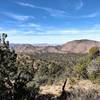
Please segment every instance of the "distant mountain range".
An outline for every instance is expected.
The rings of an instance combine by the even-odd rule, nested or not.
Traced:
[[[94,46],[96,46],[100,47],[100,42],[98,41],[96,41],[83,39],[81,40],[76,40],[68,42],[62,45],[58,45],[60,46],[56,45],[57,46],[47,44],[37,44],[33,45],[29,44],[10,44],[10,47],[15,49],[16,53],[30,53],[28,54],[35,53],[41,53],[45,52],[54,53],[87,53],[90,48]]]

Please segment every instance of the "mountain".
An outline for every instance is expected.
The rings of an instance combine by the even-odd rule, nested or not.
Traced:
[[[17,53],[41,53],[45,52],[54,53],[87,53],[90,48],[94,46],[96,46],[100,47],[100,42],[98,41],[96,41],[83,39],[81,40],[76,40],[68,42],[62,45],[57,46],[59,45],[53,46],[52,46],[48,44],[44,45],[46,44],[41,45],[43,44],[36,45],[26,44],[10,44],[10,47],[13,47]]]
[[[87,53],[91,47],[96,46],[100,47],[100,42],[98,41],[88,40],[84,39],[82,40],[77,40],[71,41],[66,43],[61,46],[61,51],[66,52],[79,53]]]

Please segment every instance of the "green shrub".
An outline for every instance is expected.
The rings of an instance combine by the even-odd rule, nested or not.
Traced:
[[[97,56],[98,56],[100,52],[100,48],[95,46],[93,47],[89,50],[89,53],[94,60]]]
[[[75,85],[77,82],[75,78],[69,78],[69,84],[71,85]]]

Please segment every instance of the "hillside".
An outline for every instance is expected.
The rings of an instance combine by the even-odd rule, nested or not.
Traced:
[[[72,52],[75,52],[74,48],[79,48],[80,46],[84,48],[86,44],[93,46],[99,46],[99,42],[87,40],[77,40],[66,43],[60,46],[36,46],[28,44],[21,44],[23,45],[15,44],[11,44],[10,47],[11,47],[15,48],[17,52],[22,54],[17,54],[12,50],[9,47],[9,44],[5,39],[7,36],[4,32],[1,39],[0,50],[0,79],[0,100],[83,100],[81,99],[88,100],[100,100],[100,59],[96,59],[99,58],[100,50],[98,47],[94,47],[89,50],[89,53],[85,54],[78,53],[71,53],[73,49],[74,51]],[[68,50],[68,45],[72,47],[67,51],[65,50]],[[78,52],[82,51],[82,53],[84,53],[82,50],[78,51]],[[80,45],[85,44],[82,46]],[[39,53],[34,53],[37,52]],[[26,54],[29,53],[31,54]]]
[[[61,46],[61,51],[65,52],[78,53],[87,53],[90,48],[94,46],[96,46],[100,47],[100,42],[91,40],[87,40],[83,39],[85,40],[77,40],[71,41],[67,43],[65,43],[65,44]]]
[[[88,40],[82,39],[84,40],[77,40],[71,41],[59,46],[52,46],[48,44],[49,45],[41,45],[43,44],[39,45],[41,44],[37,45],[25,44],[11,44],[11,47],[13,47],[17,53],[42,53],[46,52],[53,53],[87,53],[90,48],[94,46],[96,46],[100,47],[100,42],[98,41]]]

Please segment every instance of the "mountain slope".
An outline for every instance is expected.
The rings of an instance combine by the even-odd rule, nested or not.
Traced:
[[[98,41],[88,40],[82,39],[84,40],[77,40],[71,41],[59,46],[55,46],[43,45],[44,46],[40,45],[42,46],[37,45],[36,47],[36,45],[26,44],[14,44],[10,46],[13,47],[17,53],[40,53],[44,52],[55,53],[87,53],[90,48],[94,46],[96,46],[100,47],[100,42]]]
[[[65,52],[78,53],[87,53],[88,51],[91,47],[96,46],[100,47],[100,42],[91,40],[87,40],[83,39],[85,40],[77,40],[71,41],[66,43],[61,46],[61,51]]]

